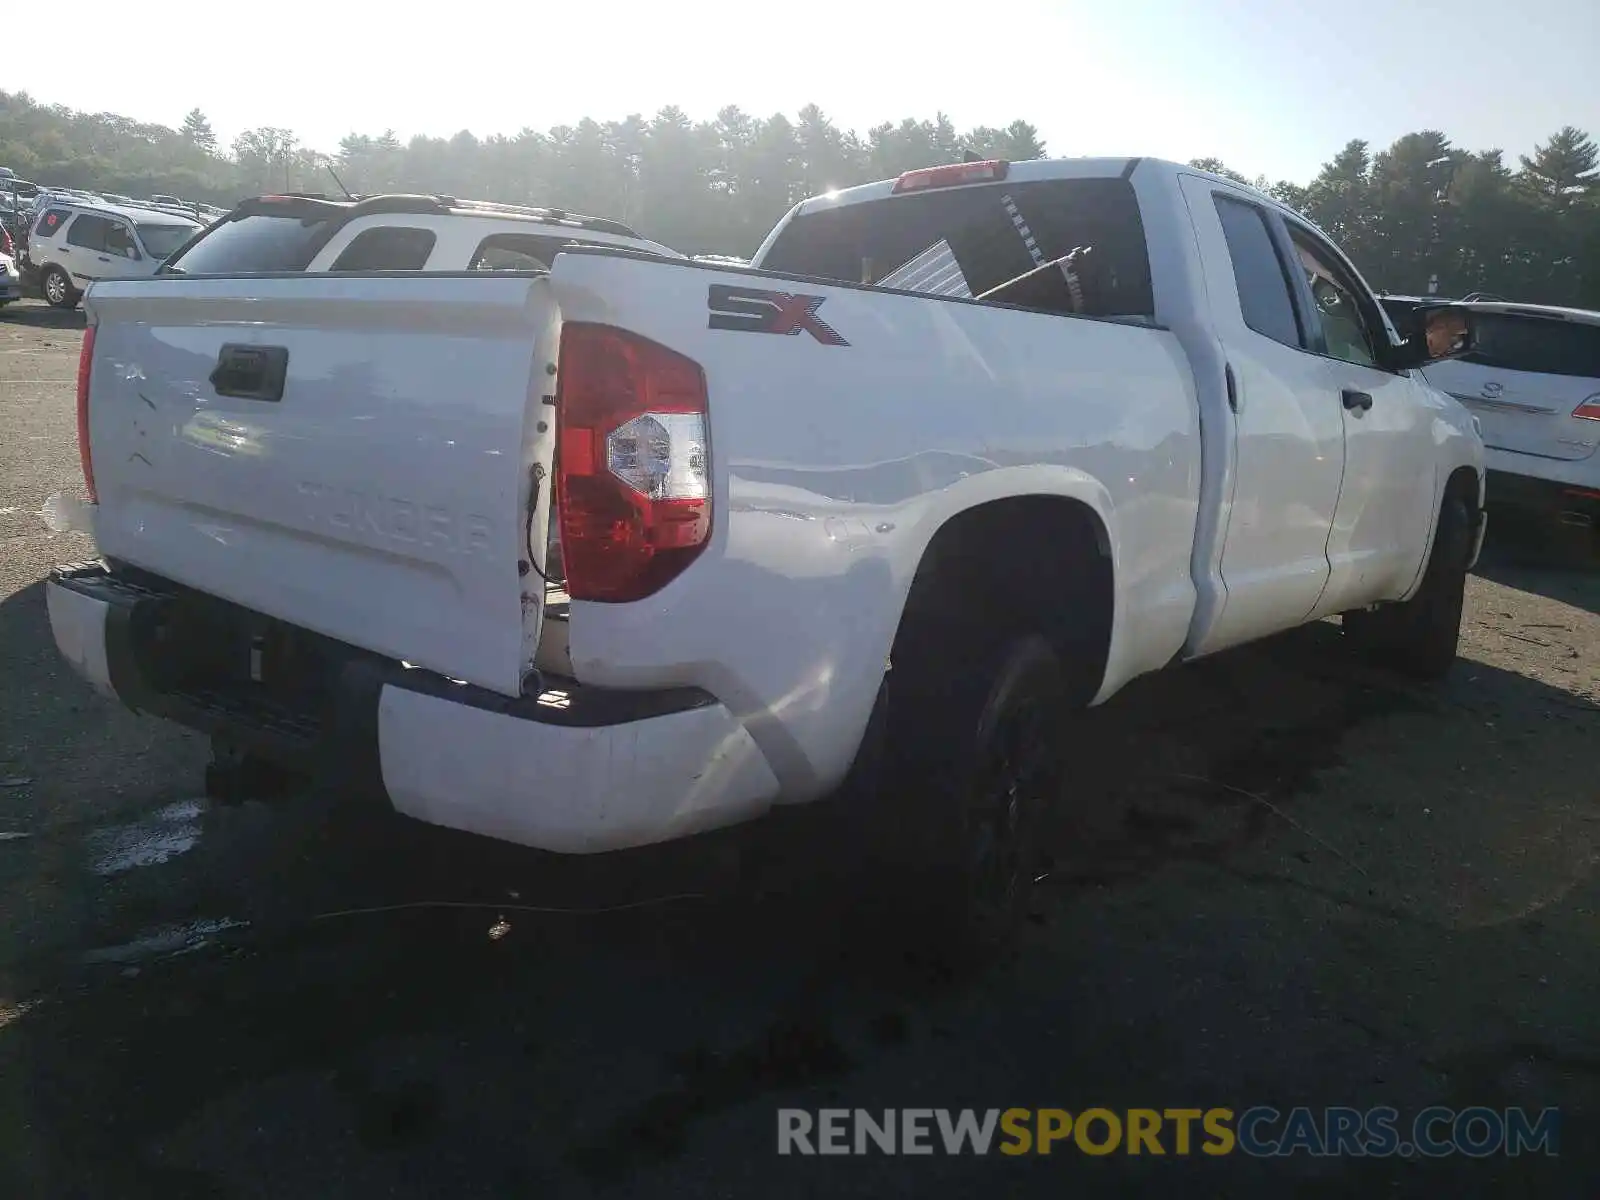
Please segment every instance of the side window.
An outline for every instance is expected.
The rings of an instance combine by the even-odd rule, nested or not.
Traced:
[[[436,234],[430,229],[400,226],[381,226],[363,230],[344,249],[329,269],[334,272],[361,271],[419,271],[424,267],[436,241]]]
[[[1289,276],[1270,233],[1265,214],[1257,205],[1218,193],[1214,198],[1230,255],[1243,318],[1248,328],[1285,345],[1301,348],[1301,340],[1296,319]]]
[[[124,225],[119,222],[108,222],[104,231],[104,248],[107,253],[131,259],[138,257],[138,252],[131,231]]]
[[[469,264],[468,270],[508,270],[521,271],[546,270],[563,246],[572,242],[570,238],[520,234],[495,234],[484,239],[477,248]]]
[[[69,245],[99,251],[106,250],[105,235],[110,223],[103,218],[86,214],[79,214],[68,228],[66,239]]]
[[[1359,289],[1333,257],[1304,232],[1291,226],[1291,236],[1309,282],[1314,304],[1314,315],[1320,324],[1327,343],[1327,353],[1332,357],[1363,366],[1376,366],[1379,340],[1370,317],[1361,310]]]
[[[51,237],[60,232],[62,227],[70,215],[69,210],[61,208],[48,208],[40,217],[34,232],[35,236],[44,237]]]

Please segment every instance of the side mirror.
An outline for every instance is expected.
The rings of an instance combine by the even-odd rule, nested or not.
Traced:
[[[1412,315],[1406,340],[1391,352],[1389,365],[1396,370],[1414,369],[1469,353],[1475,347],[1476,337],[1474,314],[1470,308],[1460,305],[1443,303],[1418,308]]]

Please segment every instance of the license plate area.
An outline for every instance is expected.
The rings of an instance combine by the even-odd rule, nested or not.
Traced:
[[[260,614],[208,598],[182,596],[142,611],[133,639],[142,672],[157,691],[168,693],[215,693],[309,713],[319,711],[330,694],[338,660],[333,643],[313,633]]]

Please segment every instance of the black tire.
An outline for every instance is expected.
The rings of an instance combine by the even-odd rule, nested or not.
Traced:
[[[41,274],[40,281],[41,292],[52,307],[68,310],[76,308],[81,298],[81,293],[73,287],[66,272],[58,266],[50,266]]]
[[[935,618],[901,634],[886,683],[885,740],[873,794],[858,797],[867,855],[860,864],[877,917],[890,919],[889,932],[904,948],[920,951],[957,970],[983,966],[1011,943],[1026,910],[1041,859],[1040,826],[1061,787],[1060,726],[1068,692],[1061,658],[1042,635],[997,632],[963,648],[961,637],[973,638],[970,616],[966,630]]]
[[[1344,633],[1359,652],[1411,678],[1430,682],[1442,678],[1456,661],[1464,599],[1465,583],[1474,534],[1473,517],[1466,501],[1459,495],[1449,494],[1443,502],[1434,543],[1422,584],[1415,595],[1406,601],[1343,614]]]

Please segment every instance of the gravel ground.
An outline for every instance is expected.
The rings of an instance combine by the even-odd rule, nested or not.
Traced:
[[[562,861],[404,824],[331,824],[314,798],[221,809],[201,800],[199,740],[99,701],[57,661],[39,583],[49,567],[93,550],[82,536],[48,536],[36,514],[51,491],[80,487],[71,396],[81,318],[26,303],[0,315],[0,836],[0,880],[0,1197],[810,1196],[1144,1194],[1346,1196],[1361,1188],[1422,1195],[1594,1196],[1600,1189],[1600,955],[1596,955],[1600,808],[1600,574],[1517,567],[1495,543],[1470,586],[1462,663],[1444,686],[1416,690],[1348,661],[1330,622],[1147,681],[1063,731],[1080,766],[1053,836],[1056,859],[1017,957],[964,984],[879,956],[793,898],[749,902],[733,886],[731,839],[614,860]],[[1560,1107],[1560,1157],[1409,1159],[1145,1155],[958,1158],[778,1158],[778,1107],[1232,1107]],[[593,907],[687,891],[704,895],[599,915],[535,913],[518,906]],[[437,900],[480,906],[353,911]]]

